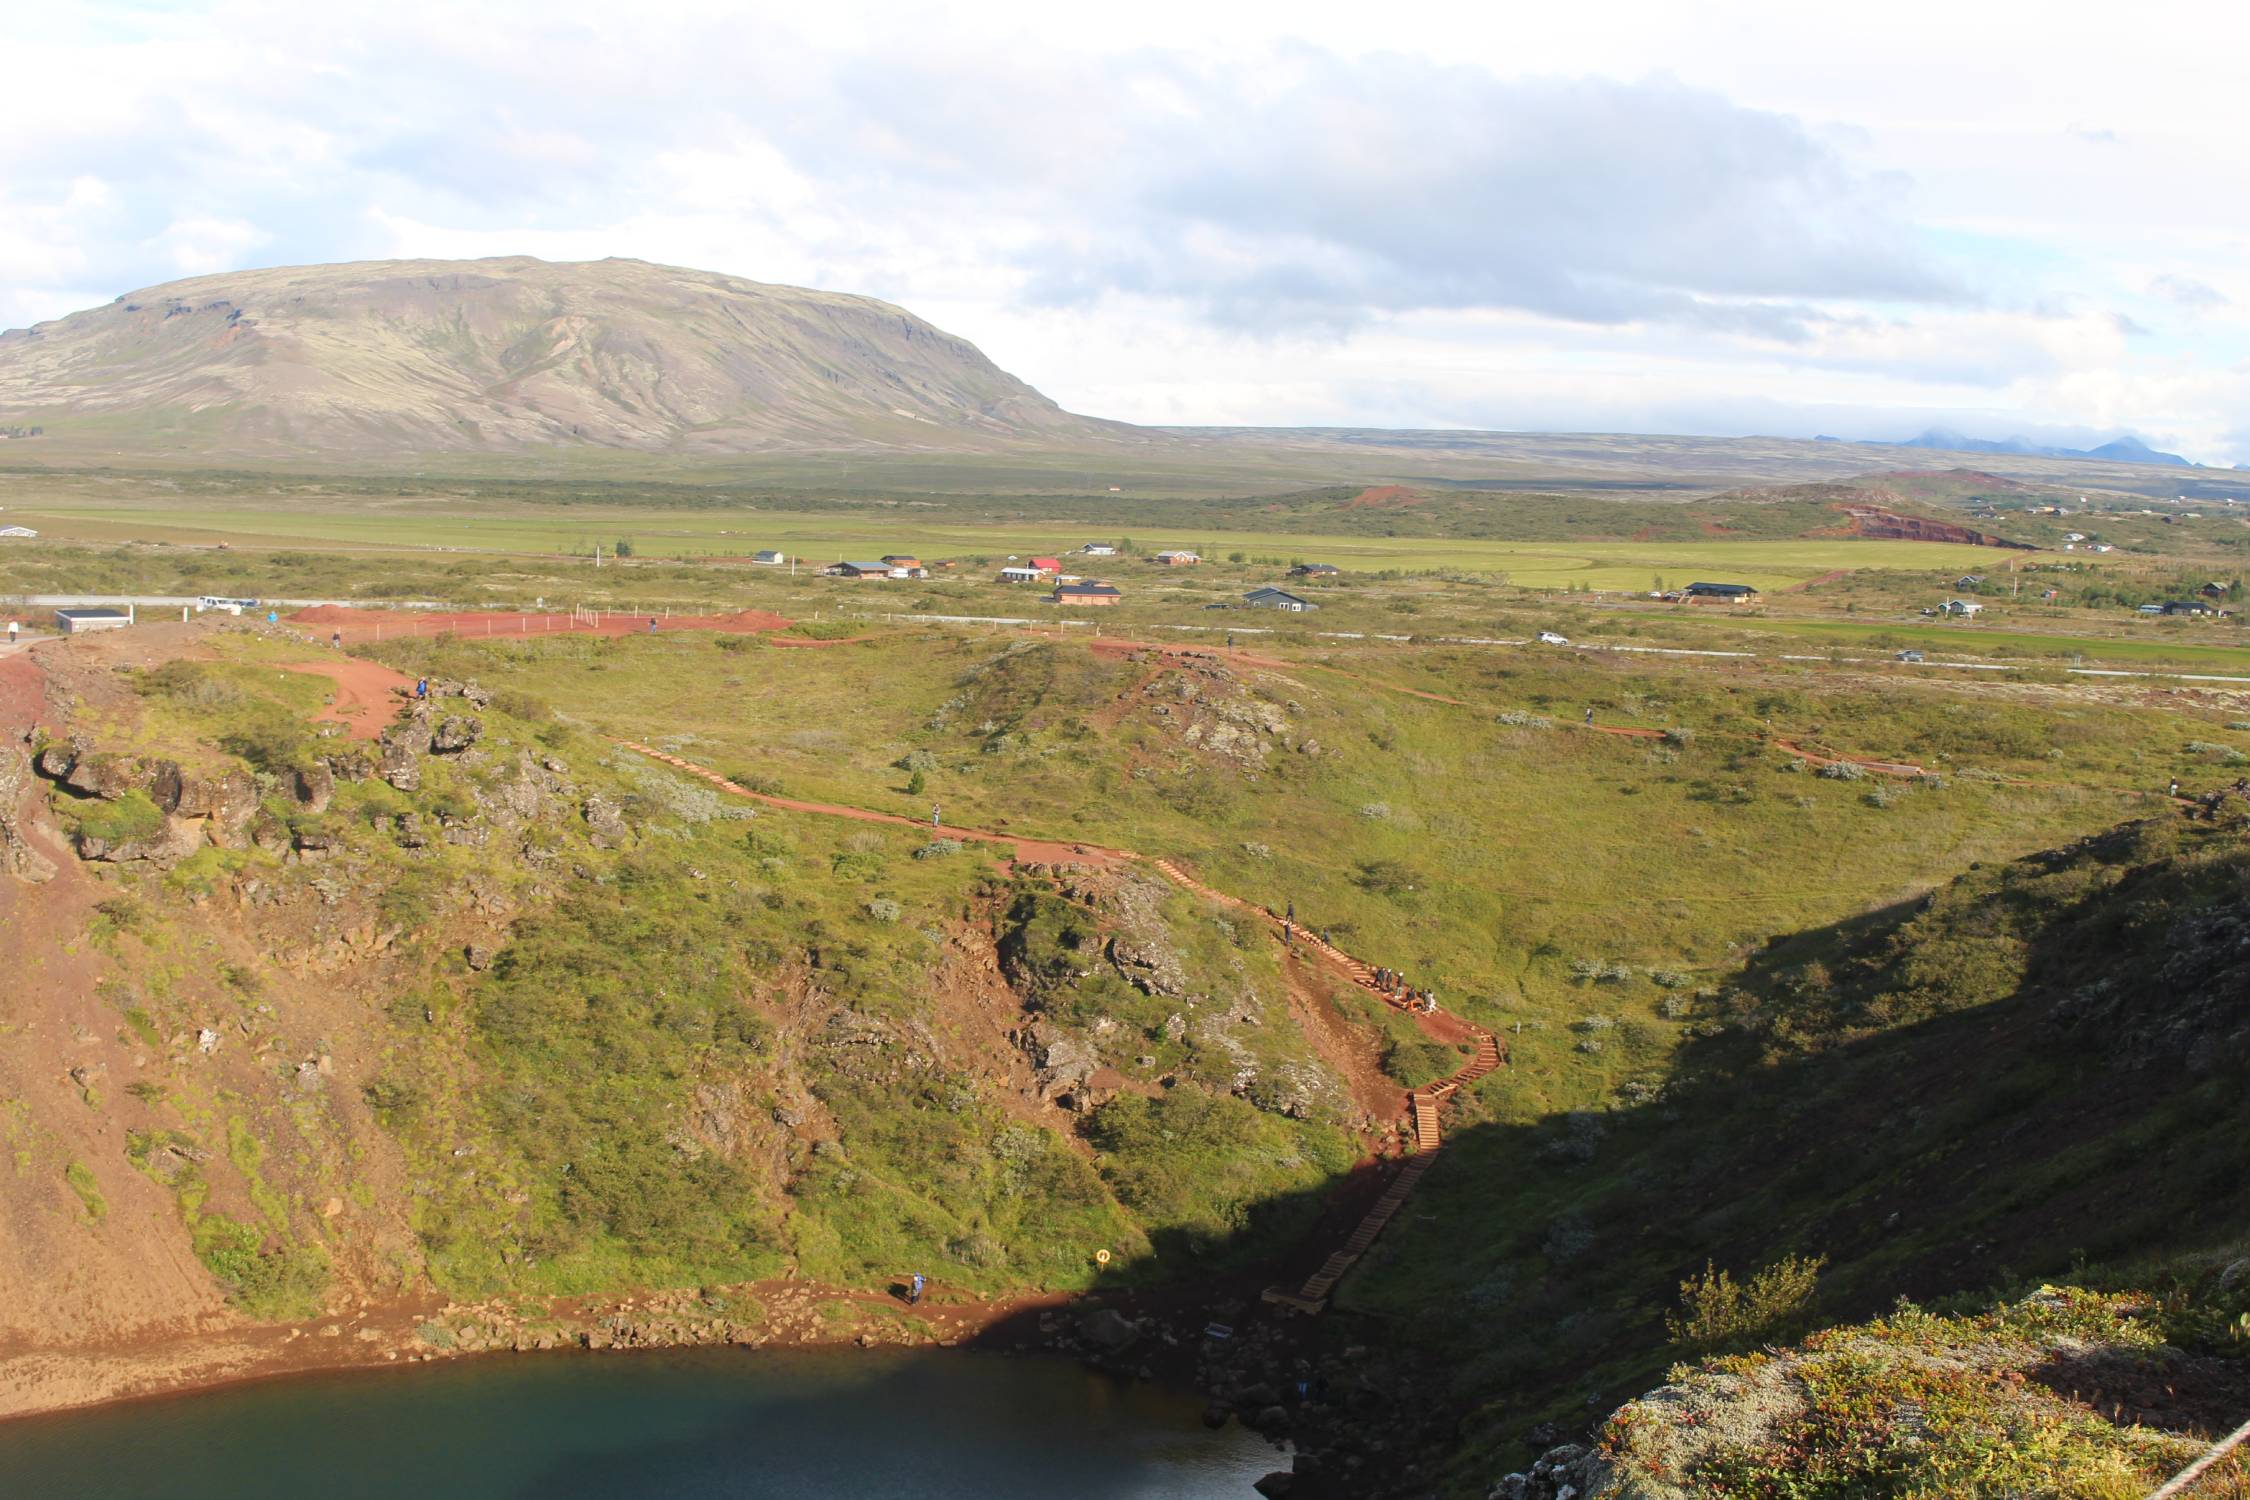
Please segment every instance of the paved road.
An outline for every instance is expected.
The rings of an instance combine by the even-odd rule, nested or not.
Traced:
[[[23,596],[23,603],[28,607],[76,607],[123,604],[150,607],[175,607],[196,605],[200,596],[109,594],[39,594]],[[434,608],[438,606],[421,603],[388,606],[367,600],[296,598],[264,598],[259,601],[259,608],[290,609],[325,606],[348,607],[370,607]]]

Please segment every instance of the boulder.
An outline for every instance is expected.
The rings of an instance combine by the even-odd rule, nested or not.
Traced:
[[[131,758],[110,753],[77,755],[63,779],[65,785],[74,791],[106,800],[117,800],[139,787],[141,776],[139,763]]]
[[[1078,1321],[1079,1335],[1089,1343],[1111,1352],[1117,1352],[1129,1346],[1139,1338],[1140,1330],[1133,1322],[1112,1309],[1102,1308],[1087,1314]]]
[[[430,739],[429,752],[433,754],[457,754],[470,748],[482,734],[481,720],[472,717],[448,716],[436,727]]]
[[[332,802],[334,791],[334,776],[327,763],[316,763],[311,766],[298,769],[292,778],[291,795],[296,804],[309,813],[318,814],[324,812]]]
[[[1253,1489],[1268,1500],[1282,1500],[1293,1493],[1297,1485],[1297,1477],[1289,1471],[1274,1471],[1254,1482]]]
[[[249,825],[259,810],[256,782],[247,770],[237,767],[222,772],[183,776],[175,810],[180,817],[207,819],[210,842],[222,848],[241,848],[247,840]]]

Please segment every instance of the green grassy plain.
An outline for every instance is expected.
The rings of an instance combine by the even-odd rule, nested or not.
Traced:
[[[917,517],[909,504],[886,516],[782,511],[519,510],[477,515],[447,500],[424,507],[403,501],[372,510],[201,506],[133,507],[32,505],[15,511],[25,523],[63,540],[326,544],[361,549],[430,549],[530,555],[585,555],[627,539],[636,557],[687,559],[782,550],[816,567],[840,559],[903,553],[925,558],[965,557],[996,565],[1005,557],[1069,552],[1088,540],[1119,540],[1119,535],[1033,519],[972,525]],[[1839,569],[1916,567],[1940,569],[1988,565],[1990,550],[1939,544],[1822,539],[1734,542],[1519,542],[1200,529],[1190,534],[1134,536],[1144,553],[1182,546],[1216,559],[1235,552],[1285,561],[1325,561],[1351,572],[1411,571],[1505,576],[1510,582],[1540,588],[1645,589],[1657,574],[1680,584],[1704,577],[1777,591]],[[1078,559],[1090,574],[1115,564],[1108,559]]]

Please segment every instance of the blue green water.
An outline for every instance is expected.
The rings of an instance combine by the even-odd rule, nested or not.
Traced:
[[[593,1497],[609,1500],[1040,1500],[1247,1500],[1251,1481],[1288,1461],[1239,1427],[1208,1433],[1191,1398],[1094,1374],[1068,1362],[960,1354],[703,1351],[502,1359],[290,1379],[0,1424],[0,1495],[13,1500],[312,1500]]]

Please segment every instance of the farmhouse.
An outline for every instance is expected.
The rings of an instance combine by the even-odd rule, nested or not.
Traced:
[[[757,564],[768,565],[780,565],[787,563],[787,557],[782,552],[775,550],[762,550],[754,554],[752,561]]]
[[[1288,569],[1290,577],[1305,578],[1327,577],[1338,575],[1341,570],[1334,565],[1323,563],[1299,563]]]
[[[893,570],[890,564],[878,561],[839,561],[823,569],[823,576],[857,579],[872,578],[887,578],[893,576]]]
[[[1121,591],[1112,585],[1096,582],[1068,582],[1058,584],[1048,601],[1057,604],[1099,607],[1116,605],[1122,598]]]
[[[1947,601],[1944,607],[1944,612],[1950,615],[1969,617],[1981,612],[1985,606],[1980,603],[1956,598]]]
[[[1083,545],[1080,550],[1083,555],[1092,556],[1109,556],[1116,555],[1118,549],[1112,544],[1104,542],[1090,542]]]
[[[21,539],[35,539],[38,535],[37,530],[19,525],[11,525],[4,527],[0,527],[0,538]]]
[[[1201,559],[1195,552],[1187,550],[1168,550],[1159,552],[1154,556],[1157,562],[1165,566],[1185,566],[1197,564]]]
[[[134,622],[130,611],[107,607],[73,607],[56,609],[55,614],[56,629],[65,634],[89,633],[102,630],[122,628]]]
[[[1955,581],[1956,590],[1968,590],[1976,588],[1983,584],[1985,580],[1982,575],[1964,575]]]
[[[1684,596],[1687,600],[1710,599],[1731,603],[1747,602],[1759,592],[1752,586],[1726,583],[1692,582],[1684,591]]]
[[[2207,615],[2215,612],[2210,605],[2201,600],[2166,601],[2161,608],[2161,612],[2166,616]]]
[[[1247,593],[1243,598],[1250,607],[1277,609],[1293,612],[1302,612],[1319,609],[1318,605],[1280,589],[1268,586]]]
[[[1058,558],[1050,557],[1031,557],[1028,565],[1042,573],[1052,575],[1062,573],[1062,564]]]
[[[1041,570],[1029,566],[1011,565],[1002,568],[998,576],[998,581],[1005,583],[1038,583],[1046,576]]]
[[[2228,593],[2228,585],[2215,581],[2204,583],[2197,591],[2204,598],[2222,598]],[[7,531],[0,531],[0,535],[7,535]]]

